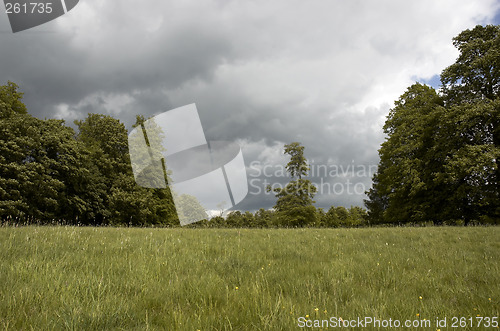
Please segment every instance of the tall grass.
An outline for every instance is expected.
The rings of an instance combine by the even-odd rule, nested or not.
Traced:
[[[368,316],[383,319],[415,320],[431,319],[434,328],[435,318],[500,316],[500,227],[459,228],[455,227],[429,228],[303,229],[161,229],[66,227],[0,227],[0,326],[5,329],[134,330],[298,330],[298,318],[325,319],[340,317],[345,320]]]

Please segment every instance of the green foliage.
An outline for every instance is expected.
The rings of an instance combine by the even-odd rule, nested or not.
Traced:
[[[451,218],[461,219],[466,223],[472,220],[478,220],[483,216],[500,219],[500,189],[499,173],[500,145],[495,137],[500,121],[500,98],[493,101],[480,101],[451,107],[444,115],[442,119],[442,129],[437,136],[441,142],[441,148],[438,152],[443,163],[443,172],[436,175],[436,181],[440,181],[449,188],[447,199],[446,203],[454,208],[447,211]]]
[[[371,222],[378,223],[420,222],[428,220],[430,212],[437,197],[429,193],[436,189],[433,179],[434,173],[442,171],[433,154],[429,152],[433,150],[436,144],[434,136],[438,126],[442,109],[442,101],[434,89],[417,83],[410,87],[396,102],[396,107],[391,110],[383,130],[389,136],[379,151],[380,159],[378,171],[373,180],[373,187],[368,193],[369,200],[366,204],[370,211]]]
[[[366,210],[358,206],[351,206],[350,210],[349,208],[349,213],[350,225],[357,227],[358,226],[364,226],[366,221],[367,215],[367,214]]]
[[[72,208],[85,208],[85,202],[80,200],[68,184],[68,180],[73,180],[76,187],[78,183],[73,177],[81,172],[80,165],[81,146],[74,140],[74,132],[71,128],[64,126],[64,122],[60,120],[39,120],[27,114],[13,112],[9,118],[0,120],[0,217],[10,216],[23,218],[27,216],[42,220],[64,218]]]
[[[500,88],[500,26],[488,25],[484,27],[479,25],[471,30],[465,30],[453,39],[454,46],[459,50],[460,54],[456,62],[444,70],[441,75],[441,81],[443,85],[443,92],[448,102],[454,104],[460,104],[464,102],[471,102],[480,101],[484,99],[494,100],[499,96]]]
[[[228,227],[239,227],[243,226],[243,220],[242,213],[239,211],[233,211],[228,214],[225,221],[225,225]]]
[[[6,85],[0,87],[0,119],[4,119],[9,117],[13,114],[27,114],[27,110],[25,105],[21,100],[23,95],[24,94],[18,91],[19,87],[14,83],[9,81]]]
[[[267,210],[262,209],[264,208],[260,208],[259,210],[255,212],[254,217],[254,226],[256,227],[260,227],[262,228],[271,226],[273,223],[273,211]]]
[[[287,170],[292,177],[296,177],[300,180],[302,176],[306,176],[308,171],[309,171],[309,167],[307,163],[307,159],[304,156],[304,147],[298,142],[293,142],[284,146],[284,153],[290,155],[290,160],[286,166]]]
[[[77,140],[82,142],[89,152],[89,158],[91,162],[92,183],[93,187],[91,191],[94,197],[90,200],[94,201],[93,220],[98,223],[107,223],[106,218],[114,224],[144,225],[149,224],[172,225],[178,222],[177,215],[169,189],[148,189],[140,187],[135,182],[131,167],[128,149],[128,141],[127,132],[124,125],[110,116],[95,114],[89,114],[85,120],[75,122],[79,128]]]
[[[274,208],[278,213],[278,222],[279,224],[291,227],[299,227],[315,222],[316,210],[312,204],[314,203],[313,199],[316,189],[309,180],[301,179],[289,182],[284,188],[275,188],[274,191],[278,199]]]
[[[336,207],[332,205],[325,214],[323,210],[319,211],[319,216],[321,220],[321,226],[326,227],[351,227],[366,226],[366,212],[363,208],[356,206],[352,206],[348,209],[342,206]]]
[[[304,147],[297,142],[285,145],[284,153],[290,155],[291,159],[286,166],[287,170],[292,178],[296,178],[289,182],[284,188],[280,187],[272,189],[278,199],[274,208],[278,213],[277,218],[278,224],[291,227],[298,227],[307,225],[309,223],[315,223],[317,215],[313,199],[317,189],[310,181],[301,177],[306,176],[309,169],[306,158],[304,156]],[[271,192],[271,185],[266,189]]]
[[[94,114],[89,114],[85,120],[75,121],[75,124],[78,126],[79,132],[76,139],[83,142],[92,153],[92,157],[102,173],[111,181],[117,174],[127,172],[130,168],[130,162],[128,154],[128,143],[127,132],[124,125],[117,120],[108,115]]]
[[[474,29],[464,31],[454,39],[454,45],[460,50],[460,56],[454,64],[444,70],[441,76],[443,87],[440,95],[430,87],[418,83],[411,86],[396,102],[387,119],[384,130],[388,137],[379,150],[380,162],[378,170],[373,179],[373,187],[367,193],[369,198],[365,203],[369,210],[368,219],[371,223],[400,223],[433,221],[437,223],[454,223],[458,220],[465,225],[474,220],[491,219],[500,220],[500,112],[499,88],[500,40],[498,26],[478,26]]]

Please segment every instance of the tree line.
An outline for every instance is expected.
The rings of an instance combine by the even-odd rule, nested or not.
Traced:
[[[83,120],[75,121],[77,131],[65,124],[64,120],[49,119],[41,120],[30,115],[22,101],[23,94],[15,83],[9,82],[0,88],[0,221],[21,224],[48,224],[154,226],[179,226],[177,212],[169,189],[154,189],[141,187],[135,182],[130,162],[127,131],[120,121],[108,115],[90,114]],[[298,142],[286,146],[286,151],[293,154],[289,167],[293,175],[299,175],[298,181],[293,181],[281,192],[277,192],[278,204],[274,210],[259,209],[256,213],[235,211],[231,212],[225,217],[217,216],[192,226],[246,227],[351,226],[362,224],[365,211],[357,206],[347,209],[343,207],[333,207],[326,211],[314,208],[311,194],[307,196],[307,191],[314,189],[310,182],[301,178],[307,171],[303,148]],[[136,126],[144,121],[144,117],[138,116]]]

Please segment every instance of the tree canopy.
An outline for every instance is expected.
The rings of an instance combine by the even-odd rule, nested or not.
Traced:
[[[368,198],[365,203],[369,210],[369,219],[375,223],[401,223],[431,220],[437,223],[499,222],[500,216],[500,101],[499,97],[500,27],[491,25],[485,27],[479,26],[461,33],[453,40],[460,53],[456,62],[444,70],[441,76],[442,87],[440,94],[432,88],[418,83],[413,85],[397,100],[386,121],[384,128],[387,138],[379,150],[380,160],[379,168],[373,179],[373,187],[367,192]]]

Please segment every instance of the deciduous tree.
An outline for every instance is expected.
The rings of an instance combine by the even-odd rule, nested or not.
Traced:
[[[278,222],[286,226],[304,226],[310,223],[315,223],[317,215],[313,199],[317,189],[309,180],[302,178],[307,175],[309,168],[307,160],[304,156],[304,147],[297,142],[285,145],[284,153],[291,156],[290,162],[285,166],[292,179],[284,188],[278,187],[273,190],[278,199],[274,208],[278,214]],[[270,186],[266,189],[270,191],[272,190]]]

